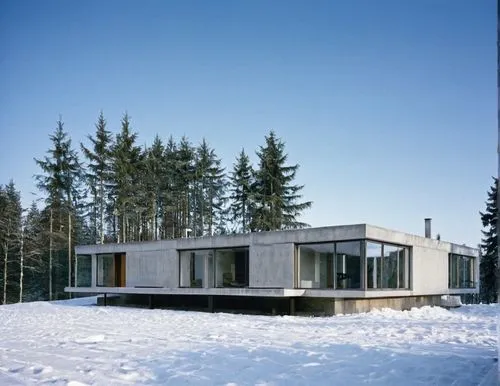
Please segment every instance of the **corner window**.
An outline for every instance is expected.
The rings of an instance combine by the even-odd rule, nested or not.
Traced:
[[[409,278],[410,277],[409,270],[410,266],[409,261],[409,248],[390,244],[366,241],[366,281],[368,289],[407,289],[410,287]]]
[[[475,258],[470,256],[466,256],[455,254],[449,254],[449,288],[475,288],[474,275],[474,270]]]

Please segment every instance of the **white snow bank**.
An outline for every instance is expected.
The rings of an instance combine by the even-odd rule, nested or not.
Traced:
[[[378,385],[478,385],[494,364],[497,342],[496,324],[499,306],[465,306],[451,311],[436,307],[425,307],[408,311],[381,310],[363,314],[320,318],[255,316],[107,307],[88,307],[81,304],[95,304],[95,297],[59,302],[0,306],[0,385],[47,383],[59,385],[172,384],[225,385],[333,385],[358,385],[368,383]]]

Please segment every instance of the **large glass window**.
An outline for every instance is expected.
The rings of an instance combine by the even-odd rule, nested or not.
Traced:
[[[372,289],[405,289],[409,288],[409,248],[383,243],[368,241],[366,243],[366,271],[367,288]]]
[[[76,274],[77,275],[76,280],[76,287],[92,287],[92,260],[91,255],[77,255],[76,258],[77,271]]]
[[[249,248],[236,248],[234,249],[221,249],[215,251],[215,279],[216,287],[247,287],[249,284]]]
[[[336,289],[357,289],[361,288],[361,241],[349,241],[347,242],[339,242],[335,244],[336,252],[335,258],[336,274]]]
[[[115,287],[115,260],[113,254],[101,254],[97,256],[97,285],[107,287]]]
[[[299,251],[299,288],[334,288],[334,282],[333,278],[334,272],[334,243],[326,243],[324,244],[320,244],[300,245],[298,249]]]
[[[408,248],[398,247],[398,288],[403,289],[410,289],[410,265],[409,263],[410,253]]]
[[[209,284],[205,282],[209,279],[209,269],[213,263],[212,262],[212,257],[213,255],[211,250],[197,250],[193,251],[180,251],[180,287],[186,287],[201,288]]]
[[[449,254],[449,288],[475,288],[474,275],[474,270],[475,258],[470,256],[466,256],[454,254]]]
[[[383,261],[382,274],[383,272],[382,281],[382,288],[389,288],[394,289],[398,288],[398,252],[401,248],[392,245],[384,244],[383,247]]]

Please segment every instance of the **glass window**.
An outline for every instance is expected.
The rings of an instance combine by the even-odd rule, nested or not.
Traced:
[[[400,248],[392,245],[384,244],[383,247],[383,264],[382,271],[383,275],[382,280],[382,288],[389,288],[394,289],[398,288],[398,257]]]
[[[367,276],[367,288],[382,288],[382,244],[373,242],[367,242],[366,245]]]
[[[115,268],[114,255],[110,254],[102,254],[97,256],[97,286],[111,287],[115,287]]]
[[[475,288],[474,275],[474,270],[475,258],[470,256],[466,256],[454,254],[449,254],[449,288]]]
[[[351,241],[347,242],[339,242],[335,244],[336,288],[339,289],[357,289],[361,288],[361,241]]]
[[[398,288],[402,289],[406,289],[410,288],[409,277],[410,277],[409,272],[409,249],[402,247],[398,247],[398,271],[399,275],[398,282]]]
[[[203,288],[207,283],[206,282],[209,278],[208,268],[212,266],[212,250],[195,250],[193,251],[180,251],[180,286],[182,287]]]
[[[216,287],[247,287],[249,284],[249,248],[236,248],[234,249],[221,249],[215,251],[215,279]]]
[[[76,258],[77,269],[76,276],[77,274],[76,281],[76,287],[92,287],[92,260],[91,255],[77,255]]]
[[[299,288],[334,288],[334,281],[333,279],[334,271],[333,267],[334,263],[334,254],[335,248],[334,243],[324,243],[318,244],[300,245],[298,249],[299,253]]]

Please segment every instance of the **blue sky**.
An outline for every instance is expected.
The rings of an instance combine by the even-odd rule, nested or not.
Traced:
[[[0,7],[0,185],[13,178],[27,204],[37,196],[32,176],[39,172],[32,157],[42,157],[50,145],[49,138],[60,113],[76,146],[94,131],[95,119],[102,108],[111,130],[117,133],[121,115],[128,110],[141,144],[150,143],[157,132],[162,138],[187,136],[196,144],[205,136],[229,169],[242,146],[252,155],[271,127],[286,143],[290,162],[301,164],[296,181],[305,185],[304,196],[315,203],[302,219],[314,226],[365,222],[422,235],[425,217],[433,217],[433,233],[439,232],[445,240],[475,245],[479,242],[481,225],[478,212],[484,208],[485,194],[497,172],[496,10],[495,0],[443,0],[241,1],[54,1],[3,0]]]

